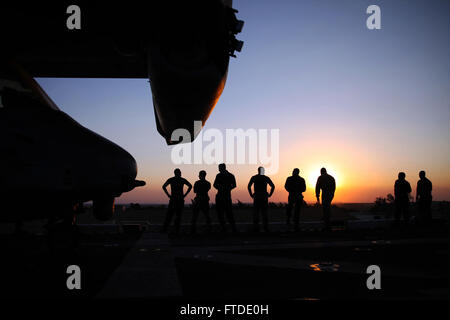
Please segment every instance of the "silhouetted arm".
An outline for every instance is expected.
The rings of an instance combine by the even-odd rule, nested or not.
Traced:
[[[218,190],[219,189],[218,182],[218,176],[217,174],[213,184],[214,188]]]
[[[289,178],[287,178],[285,183],[284,187],[286,191],[290,192],[289,183],[288,184]]]
[[[416,192],[416,202],[418,201],[420,192],[420,179],[417,183]]]
[[[395,181],[394,188],[394,196],[395,200],[397,200],[398,190],[398,183],[399,182]]]
[[[229,190],[234,190],[232,189],[236,188],[236,180],[234,175],[232,173],[231,177],[232,175],[232,180],[231,189]]]
[[[301,182],[301,190],[300,188],[301,193],[305,192],[306,190],[306,184],[304,179],[302,179]]]
[[[268,183],[271,188],[270,192],[269,193],[268,197],[271,197],[275,189],[275,186],[270,178],[268,178]]]
[[[332,178],[332,191],[333,195],[334,195],[336,188],[336,183],[334,178]]]
[[[198,191],[198,181],[194,183],[193,191],[196,195]]]
[[[192,187],[191,183],[185,179],[184,180],[184,184],[188,186],[188,188],[186,192],[183,197],[186,197],[189,193],[191,191]]]
[[[170,197],[171,199],[171,196],[167,190],[167,186],[169,185],[169,180],[168,180],[163,184],[162,188],[169,199]]]
[[[253,177],[252,177],[249,182],[248,185],[248,191],[250,195],[250,197],[252,197],[253,199],[254,196],[252,192],[252,189],[251,188],[254,182],[254,181]]]
[[[320,202],[320,176],[317,180],[315,190],[317,201],[319,204]]]

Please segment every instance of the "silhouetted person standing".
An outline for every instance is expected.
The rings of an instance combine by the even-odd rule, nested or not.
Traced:
[[[175,213],[175,225],[176,233],[179,233],[181,219],[181,215],[184,208],[184,199],[191,190],[192,186],[187,180],[181,177],[181,172],[178,168],[174,170],[174,177],[170,178],[166,181],[162,187],[165,193],[169,198],[169,202],[168,209],[164,223],[163,227],[163,231],[167,232],[172,219]],[[188,188],[185,194],[183,190],[185,184]],[[167,186],[170,185],[171,189],[171,194],[167,190]]]
[[[274,191],[275,187],[271,179],[264,175],[264,168],[259,166],[258,170],[258,174],[251,177],[248,186],[248,190],[250,195],[254,200],[253,227],[255,232],[259,232],[259,215],[261,214],[262,218],[263,226],[265,232],[269,232],[268,223],[268,217],[267,213],[268,209],[268,198],[271,197]],[[268,184],[271,187],[270,192],[267,192],[267,188]],[[252,192],[252,184],[254,187],[254,192]]]
[[[209,213],[210,206],[209,205],[209,201],[210,199],[208,193],[211,188],[211,183],[206,180],[206,171],[203,170],[199,172],[199,180],[195,182],[194,187],[194,192],[196,195],[194,199],[193,206],[193,213],[191,227],[191,232],[196,234],[196,224],[199,212],[202,211],[205,216],[208,233],[211,231],[211,221]]]
[[[288,226],[290,224],[291,216],[292,209],[294,208],[294,228],[297,232],[299,228],[299,219],[300,215],[301,207],[303,203],[303,195],[302,193],[306,191],[306,185],[305,181],[299,174],[300,172],[298,168],[295,168],[292,173],[292,175],[286,179],[285,186],[286,192],[287,190],[289,194],[288,199],[288,203],[286,208],[287,222]]]
[[[398,174],[398,178],[395,182],[394,188],[395,200],[395,208],[396,206],[395,215],[395,222],[397,226],[400,222],[402,214],[406,225],[409,221],[409,197],[412,190],[410,185],[408,181],[406,181],[406,175],[403,171]]]
[[[432,182],[426,178],[426,174],[425,171],[420,171],[419,175],[420,179],[417,183],[416,196],[416,201],[418,205],[420,222],[426,224],[428,224],[432,219],[431,213],[432,195]]]
[[[232,209],[232,203],[231,192],[236,186],[236,181],[234,175],[226,170],[226,165],[223,163],[218,166],[219,172],[216,176],[213,186],[218,190],[216,197],[216,208],[218,216],[219,221],[223,232],[227,231],[226,230],[225,221],[225,216],[231,226],[233,232],[236,232],[236,228],[233,214]]]
[[[323,217],[326,231],[330,229],[331,202],[333,200],[336,187],[335,180],[332,176],[328,174],[325,168],[321,168],[321,175],[318,177],[315,190],[316,192],[317,203],[320,203],[320,192],[322,192],[322,197]]]

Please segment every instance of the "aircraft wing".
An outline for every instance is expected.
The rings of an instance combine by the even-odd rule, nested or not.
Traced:
[[[243,22],[236,19],[236,11],[229,6],[232,1],[208,0],[193,1],[159,1],[122,3],[82,1],[77,4],[79,11],[79,28],[73,28],[74,8],[69,7],[74,3],[70,1],[0,4],[0,25],[2,32],[2,61],[13,60],[24,68],[32,77],[129,78],[149,78],[151,87],[158,130],[169,144],[180,142],[170,139],[174,129],[183,128],[189,131],[193,140],[198,132],[194,132],[194,121],[199,120],[204,124],[219,98],[225,85],[229,60],[236,50],[240,51],[242,43],[234,37],[242,28]]]

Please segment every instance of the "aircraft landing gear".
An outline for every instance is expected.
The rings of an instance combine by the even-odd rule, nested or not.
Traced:
[[[50,218],[47,227],[47,239],[49,248],[52,252],[65,251],[73,251],[78,247],[79,239],[78,229],[75,222],[75,213],[73,209],[72,210],[65,212],[63,218],[58,220],[54,218]]]

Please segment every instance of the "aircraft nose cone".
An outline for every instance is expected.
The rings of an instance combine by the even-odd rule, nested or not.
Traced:
[[[115,163],[115,169],[116,173],[120,175],[122,180],[121,184],[122,192],[127,192],[133,190],[137,185],[135,179],[137,175],[137,165],[136,161],[131,154],[124,150],[120,148],[121,149],[120,156],[117,156]]]
[[[110,141],[102,138],[99,144],[97,144],[97,161],[97,165],[100,170],[96,170],[105,177],[105,181],[110,181],[110,186],[114,188],[117,194],[133,190],[137,185],[135,180],[137,175],[137,165],[136,161],[132,155],[121,147]]]
[[[132,179],[134,179],[137,175],[137,165],[136,161],[133,156],[126,151],[122,149],[120,153],[121,154],[117,156],[116,164],[116,168],[117,172]]]
[[[133,156],[126,151],[119,147],[122,151],[120,157],[117,157],[116,166],[116,170],[121,176],[122,182],[121,184],[122,192],[127,192],[132,190],[137,187],[145,186],[145,181],[136,180],[137,172],[137,164]]]

